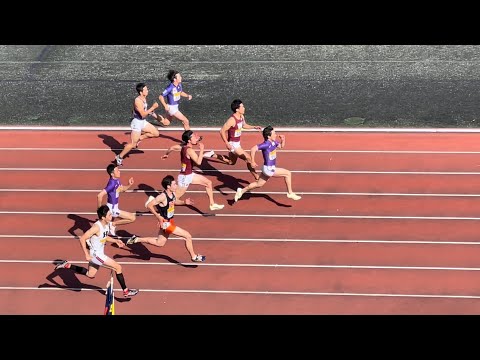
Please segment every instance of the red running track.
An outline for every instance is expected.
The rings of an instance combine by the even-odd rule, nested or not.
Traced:
[[[106,252],[123,264],[127,285],[141,288],[141,293],[130,301],[123,300],[116,282],[117,314],[480,314],[480,293],[477,288],[479,243],[478,167],[479,135],[466,133],[353,133],[287,132],[287,149],[279,152],[278,165],[293,170],[293,187],[303,198],[296,202],[285,197],[285,185],[281,179],[272,179],[263,188],[248,194],[238,203],[233,203],[233,192],[239,184],[243,186],[252,180],[243,163],[228,166],[206,159],[200,170],[214,183],[216,201],[227,205],[224,210],[208,216],[206,197],[201,188],[192,186],[187,195],[195,200],[195,208],[177,207],[177,223],[192,233],[197,251],[208,255],[206,264],[192,264],[181,240],[172,237],[163,248],[138,244],[122,249],[108,245]],[[108,177],[104,169],[129,135],[122,131],[1,131],[0,136],[6,155],[0,161],[3,176],[0,180],[0,292],[0,314],[99,314],[103,311],[104,289],[110,272],[103,270],[92,280],[67,270],[54,271],[52,261],[65,258],[77,264],[85,264],[77,239],[95,220],[96,193],[106,184]],[[142,142],[141,148],[125,160],[121,178],[124,184],[131,175],[135,180],[134,191],[120,195],[121,209],[139,213],[135,223],[119,227],[119,235],[155,236],[156,220],[142,208],[148,192],[159,190],[161,178],[168,173],[176,174],[179,154],[172,154],[166,161],[160,159],[166,148],[175,143],[181,132],[163,132],[161,138]],[[217,134],[204,131],[206,148],[225,152]],[[259,142],[259,134],[246,132],[241,144],[247,149]]]

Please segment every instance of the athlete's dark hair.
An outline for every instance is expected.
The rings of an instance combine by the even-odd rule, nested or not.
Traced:
[[[162,180],[162,186],[164,189],[168,189],[166,188],[171,185],[171,183],[175,180],[173,176],[171,175],[166,175]]]
[[[142,83],[138,83],[136,86],[136,90],[138,93],[139,94],[141,93],[146,85],[145,83],[141,82]]]
[[[110,209],[109,208],[107,205],[101,205],[97,210],[97,214],[99,219],[105,218]]]
[[[182,135],[182,140],[184,144],[187,144],[189,140],[193,134],[193,131],[191,130],[186,130]]]
[[[167,75],[167,79],[171,82],[173,82],[176,76],[179,72],[175,70],[169,70],[168,74]]]
[[[231,105],[231,109],[234,114],[238,108],[239,108],[242,103],[243,102],[239,99],[236,99],[232,101]]]
[[[106,169],[107,172],[111,177],[113,173],[115,169],[115,168],[119,165],[111,163],[113,164],[109,164]]]
[[[273,127],[269,125],[270,126],[265,127],[262,132],[264,139],[265,140],[267,140],[270,135],[271,137],[272,130],[273,132]]]

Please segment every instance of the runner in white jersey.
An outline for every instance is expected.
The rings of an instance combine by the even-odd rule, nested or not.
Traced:
[[[112,214],[107,205],[102,205],[97,209],[97,213],[99,220],[93,224],[91,228],[80,237],[80,243],[86,259],[88,262],[88,269],[83,267],[72,264],[65,259],[56,265],[55,270],[64,268],[73,270],[77,273],[85,275],[93,280],[100,266],[114,270],[118,281],[123,290],[124,297],[131,297],[136,295],[140,291],[136,289],[129,289],[126,285],[121,265],[104,253],[105,243],[110,242],[114,243],[121,248],[126,245],[120,240],[112,238],[108,236],[108,224],[112,219]],[[87,239],[90,245],[90,250],[87,249]]]

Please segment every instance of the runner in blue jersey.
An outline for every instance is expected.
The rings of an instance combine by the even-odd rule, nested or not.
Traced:
[[[120,181],[120,168],[115,164],[109,164],[106,169],[110,177],[109,181],[104,189],[97,194],[97,207],[100,207],[103,203],[104,196],[107,195],[107,202],[106,204],[112,213],[113,221],[109,223],[109,228],[111,236],[116,236],[116,226],[132,223],[136,220],[136,214],[119,209],[119,198],[120,192],[125,192],[133,185],[134,181],[133,177],[130,178],[127,186],[122,185]]]
[[[190,126],[188,118],[183,114],[179,110],[179,105],[181,97],[185,97],[191,100],[192,96],[184,92],[181,84],[182,80],[181,74],[175,70],[170,70],[167,75],[167,79],[171,82],[165,89],[159,97],[159,100],[163,106],[167,114],[165,119],[169,121],[164,121],[164,125],[168,125],[172,119],[174,117],[182,122],[185,130],[190,130]]]
[[[253,189],[262,187],[271,177],[283,177],[287,188],[287,197],[294,200],[298,200],[302,198],[295,194],[292,189],[291,180],[291,171],[283,168],[276,167],[276,160],[277,156],[276,149],[280,149],[285,147],[285,136],[279,134],[280,142],[276,141],[276,133],[272,126],[267,126],[263,131],[264,142],[253,147],[252,146],[251,152],[252,166],[256,168],[255,155],[258,150],[262,151],[264,163],[259,179],[251,183],[244,188],[237,188],[237,189],[234,199],[236,203],[244,194],[244,193]]]

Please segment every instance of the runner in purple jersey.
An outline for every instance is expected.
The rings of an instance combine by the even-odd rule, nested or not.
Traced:
[[[107,205],[112,213],[113,220],[109,224],[109,228],[111,236],[116,236],[116,226],[132,223],[136,220],[136,215],[133,213],[125,211],[119,209],[119,198],[120,192],[126,192],[134,183],[133,176],[129,180],[129,185],[123,186],[120,181],[120,168],[115,164],[109,164],[106,169],[110,177],[109,181],[104,189],[97,194],[97,208],[103,204],[103,200],[106,194],[107,196]]]
[[[189,100],[192,100],[192,95],[185,93],[181,84],[182,80],[181,74],[175,70],[170,70],[167,75],[167,79],[171,82],[165,89],[159,97],[159,100],[163,106],[166,112],[166,120],[169,120],[163,123],[168,126],[173,117],[179,120],[183,123],[184,130],[190,130],[189,120],[183,113],[179,111],[179,104],[181,97],[185,97]]]
[[[291,171],[283,168],[276,167],[276,148],[280,149],[285,147],[285,136],[279,134],[280,142],[276,141],[276,133],[272,126],[267,126],[263,131],[264,142],[253,147],[252,146],[251,152],[252,166],[256,168],[255,155],[258,150],[262,151],[264,162],[262,169],[262,172],[258,180],[254,181],[244,188],[237,188],[237,189],[234,199],[236,203],[244,194],[244,193],[253,189],[262,187],[271,177],[283,177],[287,188],[287,197],[294,200],[298,200],[302,198],[295,194],[292,189],[291,180]]]

